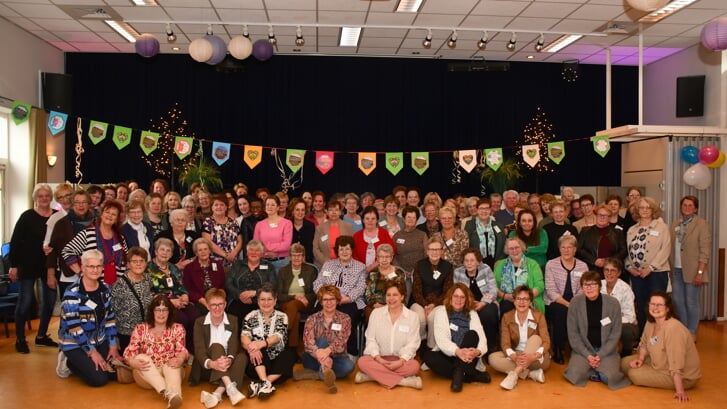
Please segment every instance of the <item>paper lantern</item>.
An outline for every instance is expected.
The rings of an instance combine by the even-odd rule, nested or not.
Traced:
[[[721,17],[711,21],[704,26],[701,32],[701,42],[704,47],[712,51],[719,51],[727,49],[727,17]]]
[[[201,62],[207,62],[212,56],[213,52],[213,48],[211,43],[205,38],[200,38],[192,41],[189,46],[189,53],[192,58],[196,61]]]
[[[261,39],[256,41],[253,45],[253,49],[252,53],[255,58],[261,61],[265,61],[269,59],[273,54],[273,46],[267,39]]]
[[[148,33],[141,34],[136,40],[135,47],[136,53],[144,57],[149,58],[154,56],[158,54],[160,50],[160,43],[153,35]]]
[[[661,8],[669,2],[669,0],[627,0],[627,3],[632,7],[637,10],[651,12],[657,10]]]
[[[246,37],[242,36],[239,36],[232,38],[228,45],[228,49],[231,55],[236,59],[243,60],[247,58],[251,55],[253,46],[251,41]]]
[[[205,62],[211,65],[215,65],[221,62],[225,57],[227,53],[227,48],[225,42],[220,38],[216,36],[212,35],[207,35],[207,40],[212,46],[212,56]]]

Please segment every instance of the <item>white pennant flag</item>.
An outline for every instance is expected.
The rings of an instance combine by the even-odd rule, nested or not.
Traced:
[[[532,168],[534,168],[540,160],[539,144],[534,144],[530,145],[522,145],[522,156],[524,161]]]
[[[459,150],[459,165],[465,170],[469,173],[476,167],[477,163],[477,153],[475,149],[471,150]]]

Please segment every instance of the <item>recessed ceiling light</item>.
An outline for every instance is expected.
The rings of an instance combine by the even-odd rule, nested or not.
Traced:
[[[532,55],[527,55],[526,59],[527,58],[528,59],[532,59],[535,57]]]
[[[181,48],[176,46],[171,48],[173,49],[171,50],[175,51],[179,51],[180,49]]]
[[[564,34],[549,44],[549,45],[542,49],[542,51],[547,52],[554,53],[564,48],[583,37],[582,35],[572,35]]]
[[[639,19],[638,22],[643,23],[655,23],[669,16],[687,6],[693,3],[698,0],[675,0],[660,9],[653,12]]]
[[[114,20],[105,20],[105,23],[111,27],[115,31],[122,36],[131,43],[135,43],[137,38],[140,34],[132,27],[128,24],[123,22],[118,22]]]
[[[400,0],[398,6],[397,4],[396,12],[402,12],[413,13],[417,13],[422,3],[422,0]]]
[[[132,0],[135,6],[155,6],[157,5],[156,0]]]
[[[339,42],[339,46],[344,47],[354,47],[358,46],[361,31],[361,27],[341,27],[341,33]]]

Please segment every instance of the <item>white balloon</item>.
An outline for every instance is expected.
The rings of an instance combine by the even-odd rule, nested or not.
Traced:
[[[687,185],[692,186],[699,190],[704,190],[708,188],[711,184],[712,180],[711,172],[707,166],[701,163],[697,163],[686,170],[683,176],[683,180]]]

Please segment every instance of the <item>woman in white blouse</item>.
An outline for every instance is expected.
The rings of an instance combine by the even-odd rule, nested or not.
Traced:
[[[634,303],[634,294],[630,286],[625,282],[619,278],[623,269],[623,264],[620,259],[614,258],[606,258],[604,262],[603,271],[605,277],[602,281],[601,289],[601,293],[609,295],[617,299],[621,307],[622,322],[621,341],[622,348],[620,354],[621,358],[631,355],[634,347],[638,346],[640,333],[637,325],[637,321]]]

